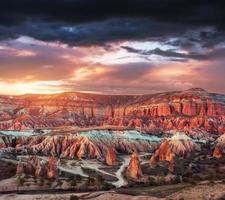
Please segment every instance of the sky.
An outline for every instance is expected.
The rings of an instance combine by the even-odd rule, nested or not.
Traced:
[[[0,2],[0,94],[53,93],[76,91],[106,94],[148,94],[168,91],[183,90],[195,87],[203,88],[210,92],[225,93],[225,2],[221,0],[197,0],[193,1],[188,0],[94,0],[9,0]]]

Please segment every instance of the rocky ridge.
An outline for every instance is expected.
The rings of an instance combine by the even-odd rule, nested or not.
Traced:
[[[213,153],[213,157],[217,158],[221,158],[224,154],[225,156],[225,134],[221,135],[216,141],[215,146]]]
[[[200,149],[200,145],[196,143],[189,137],[184,133],[178,133],[169,138],[167,138],[162,141],[159,147],[152,156],[150,160],[150,165],[153,166],[159,161],[167,161],[172,163],[174,160],[175,156],[183,157],[187,157],[191,155],[192,152],[201,150]]]
[[[106,161],[110,164],[114,164],[116,160],[115,153],[131,153],[135,151],[138,152],[152,152],[158,145],[160,138],[153,136],[142,134],[140,132],[132,130],[124,131],[115,131],[101,130],[97,131],[93,130],[91,131],[81,132],[76,134],[56,135],[36,136],[32,136],[26,139],[16,138],[14,143],[10,143],[6,148],[2,147],[1,151],[10,148],[11,151],[14,151],[18,154],[26,155],[26,154],[47,156],[52,155],[60,158],[64,158],[71,159],[76,158],[80,159],[85,158],[91,158],[104,159],[107,157]],[[17,141],[20,141],[19,145],[16,145]]]
[[[19,176],[23,176],[24,174],[28,174],[37,177],[41,178],[40,177],[52,179],[57,177],[57,171],[56,158],[49,156],[47,161],[42,160],[40,159],[36,156],[29,156],[26,160],[25,162],[20,160],[17,164],[17,170],[16,175]]]
[[[168,130],[176,130],[188,132],[192,132],[197,129],[212,133],[225,133],[225,95],[219,94],[209,93],[202,89],[198,88],[193,88],[189,90],[177,92],[170,92],[148,95],[104,95],[75,93],[66,93],[51,95],[34,95],[12,96],[0,96],[0,129],[9,130],[21,130],[33,128],[58,127],[70,125],[82,127],[93,126],[102,126],[107,124],[112,125],[134,127],[150,132],[160,132]]]

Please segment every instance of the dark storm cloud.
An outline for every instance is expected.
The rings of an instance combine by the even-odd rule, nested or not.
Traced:
[[[133,39],[140,40],[150,38],[153,40],[163,40],[171,34],[176,35],[179,33],[183,33],[186,27],[169,24],[164,24],[153,21],[146,19],[130,19],[124,18],[119,20],[117,19],[110,19],[105,21],[88,23],[76,25],[70,25],[58,22],[56,23],[36,22],[38,23],[25,22],[19,26],[10,26],[8,27],[0,26],[0,39],[7,39],[7,37],[11,37],[15,38],[21,35],[25,35],[30,36],[36,39],[44,41],[57,41],[68,44],[72,46],[77,45],[103,45],[108,42]],[[168,31],[172,26],[172,30],[168,36]]]
[[[200,30],[194,30],[186,32],[184,35],[180,35],[180,37],[175,39],[171,41],[167,41],[166,44],[178,47],[185,49],[189,49],[197,44],[202,44],[200,45],[204,48],[213,48],[215,47],[222,42],[224,42],[225,38],[225,32],[220,30],[217,30],[213,28],[206,28],[205,30],[203,29],[204,30],[198,29]]]
[[[173,50],[163,50],[159,48],[156,48],[152,50],[147,51],[143,50],[136,49],[128,46],[123,46],[120,48],[122,48],[126,50],[131,53],[135,53],[141,55],[157,55],[165,57],[172,58],[173,61],[186,61],[187,59],[204,60],[212,60],[224,58],[225,52],[225,48],[220,48],[214,49],[211,51],[204,53],[193,52],[183,53],[176,52]],[[175,59],[177,60],[174,60]]]
[[[40,0],[36,1],[30,0],[9,0],[0,2],[1,13],[0,18],[3,24],[16,24],[30,18],[57,21],[73,22],[77,23],[95,21],[117,17],[148,17],[160,20],[180,23],[184,23],[212,25],[216,24],[222,27],[225,19],[224,8],[224,1],[220,0],[215,1],[199,0],[192,1],[180,0],[131,0],[111,0],[107,1],[103,0],[50,0]]]
[[[135,0],[131,1],[125,0],[111,0],[107,1],[103,0],[46,0],[40,0],[36,1],[30,0],[8,0],[6,1],[0,1],[0,39],[14,38],[20,35],[25,35],[46,41],[58,41],[72,45],[79,45],[102,44],[112,41],[131,39],[155,39],[162,40],[166,37],[175,37],[179,34],[183,33],[188,29],[195,27],[210,26],[223,30],[225,27],[225,18],[224,5],[223,1],[209,1],[197,0],[193,1],[181,0]],[[216,40],[217,36],[208,38],[208,46]],[[207,35],[202,34],[202,38],[207,38]],[[203,42],[202,41],[191,41],[193,42]]]

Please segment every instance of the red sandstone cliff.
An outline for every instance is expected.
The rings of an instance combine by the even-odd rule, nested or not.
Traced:
[[[11,97],[7,96],[0,96],[0,129],[9,129],[17,130],[31,128],[58,127],[68,125],[84,127],[91,126],[101,126],[106,124],[127,126],[140,128],[146,130],[151,130],[158,131],[175,129],[189,132],[194,129],[201,129],[208,132],[225,133],[225,95],[207,93],[207,92],[199,88],[195,88],[185,91],[164,93],[149,95],[118,95],[120,96],[74,93],[67,93],[51,95],[27,95]]]
[[[175,156],[181,156],[183,157],[188,156],[193,152],[199,150],[200,150],[200,146],[192,141],[191,138],[190,138],[183,133],[178,133],[176,134],[170,138],[166,139],[162,141],[159,147],[155,152],[150,159],[149,164],[150,162],[150,166],[154,166],[158,161],[164,161],[173,162]]]
[[[220,136],[216,141],[215,147],[213,153],[213,157],[218,159],[225,155],[225,134],[224,134]]]
[[[218,146],[216,146],[213,152],[213,157],[217,159],[221,158],[222,156],[222,154]]]
[[[33,176],[47,178],[51,179],[56,177],[57,175],[57,171],[56,160],[54,157],[50,156],[48,157],[48,161],[47,161],[40,159],[36,156],[31,156],[26,159],[28,160],[21,162],[20,160],[17,164],[17,170],[16,172],[17,176],[20,176],[25,173],[25,174]]]
[[[34,155],[40,154],[46,156],[52,155],[57,157],[71,159],[76,158],[80,159],[85,158],[93,158],[102,159],[106,157],[106,162],[111,165],[116,163],[116,156],[114,152],[118,151],[126,153],[132,153],[133,151],[142,152],[152,152],[157,146],[157,142],[146,139],[138,131],[134,131],[128,132],[139,139],[134,139],[126,135],[126,132],[122,132],[103,130],[105,131],[99,131],[85,135],[79,134],[62,135],[48,136],[32,136],[30,140],[27,140],[23,146],[16,147],[17,153],[25,154],[28,152]],[[105,154],[107,151],[107,155]]]

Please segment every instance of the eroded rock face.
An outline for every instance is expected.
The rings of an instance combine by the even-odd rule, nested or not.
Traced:
[[[118,96],[75,93],[67,93],[52,95],[26,95],[13,97],[5,96],[0,96],[0,130],[20,130],[34,128],[55,127],[68,126],[68,125],[84,127],[93,126],[102,126],[107,124],[112,125],[134,127],[146,130],[164,131],[167,130],[178,130],[188,132],[197,128],[207,131],[207,132],[224,133],[225,127],[225,95],[215,94],[211,94],[199,88],[194,88],[186,91],[162,93],[153,95],[137,95],[139,96],[123,95]],[[10,116],[9,113],[16,113]]]
[[[17,164],[16,175],[18,176],[22,176],[22,175],[24,172],[24,165],[20,160]]]
[[[7,146],[3,138],[1,136],[0,138],[0,148],[6,148]]]
[[[142,176],[142,172],[139,161],[138,156],[138,154],[137,153],[133,153],[131,156],[131,157],[126,173],[127,177],[131,178],[132,179],[138,179]]]
[[[78,159],[87,158],[107,159],[111,164],[115,163],[116,157],[114,152],[118,151],[125,153],[132,153],[133,151],[140,152],[150,152],[154,151],[158,144],[159,138],[141,134],[140,132],[131,130],[129,131],[115,131],[102,130],[98,131],[92,131],[74,134],[66,135],[44,136],[38,139],[31,139],[23,146],[17,147],[16,149],[18,153],[25,154],[29,153],[35,155],[39,154],[40,155],[47,156],[51,155],[56,157],[69,159],[78,158]],[[36,141],[37,143],[32,142]],[[108,154],[106,155],[107,150]],[[112,149],[109,151],[108,149]]]
[[[181,156],[183,157],[188,156],[193,152],[197,150],[200,150],[200,146],[193,142],[192,139],[183,133],[178,133],[171,137],[172,138],[165,139],[162,141],[159,147],[155,152],[150,159],[150,165],[153,166],[159,161],[164,161],[173,162],[175,156]]]
[[[221,158],[222,156],[222,154],[218,146],[216,146],[213,152],[213,157],[217,159]]]
[[[44,160],[39,158],[36,156],[29,156],[26,160],[25,162],[19,161],[17,165],[17,175],[20,176],[24,173],[28,175],[34,176],[40,178],[50,178],[48,179],[56,178],[57,174],[57,167],[56,163],[57,161],[55,157],[49,156],[47,161]]]
[[[213,152],[213,157],[218,159],[219,158],[220,158],[225,155],[225,134],[221,135],[216,141],[215,148]]]
[[[44,178],[48,177],[47,174],[47,163],[45,161],[37,159],[37,163],[35,169],[35,176],[38,177],[44,177]]]
[[[18,137],[6,135],[0,135],[0,149],[10,147],[16,148],[15,147],[23,146],[26,142],[26,138],[24,137]]]
[[[106,164],[110,166],[113,166],[117,164],[116,154],[115,153],[113,149],[114,148],[109,147],[107,150],[106,157]]]
[[[55,157],[51,156],[49,156],[48,159],[47,173],[47,177],[50,179],[56,178],[57,172],[57,164],[56,166],[57,161]]]

